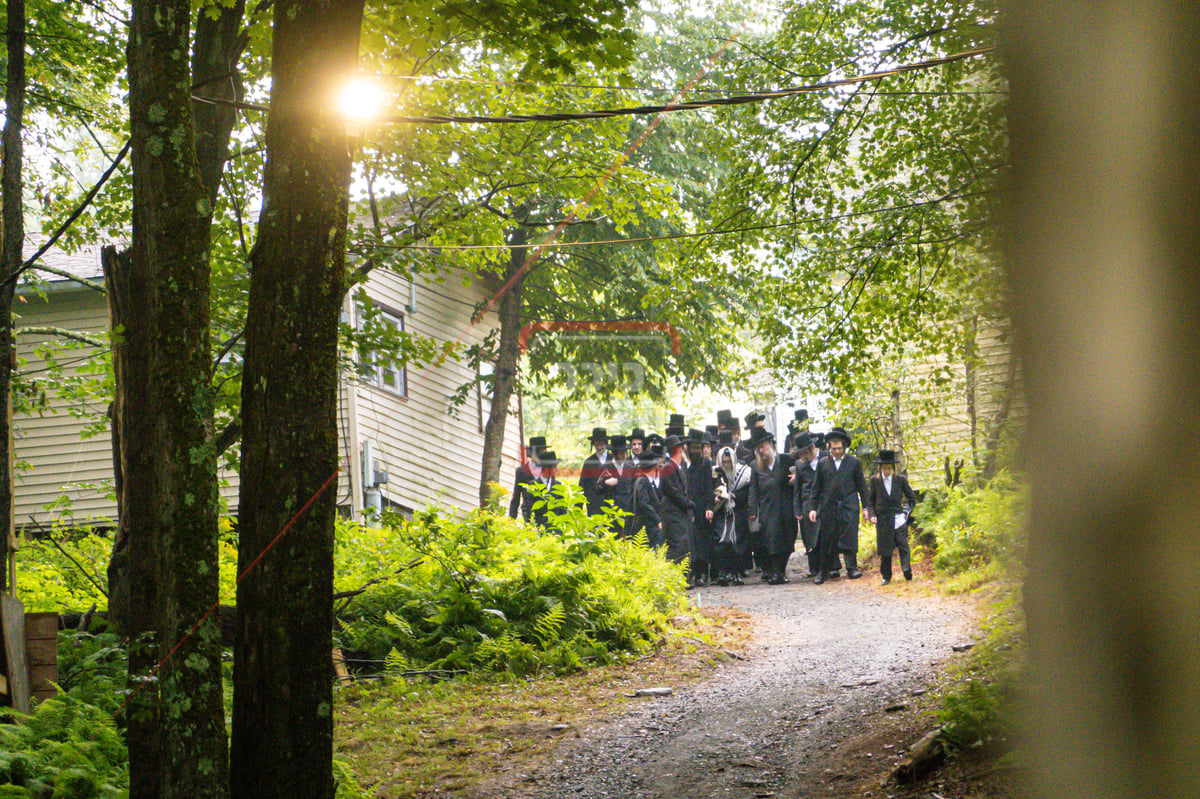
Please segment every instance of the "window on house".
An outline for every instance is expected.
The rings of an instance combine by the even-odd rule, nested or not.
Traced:
[[[393,356],[372,351],[368,354],[365,378],[367,383],[401,397],[407,396],[407,373],[405,368],[396,363]],[[376,306],[369,315],[366,325],[374,326],[382,341],[399,346],[399,334],[404,332],[404,319],[402,314]]]

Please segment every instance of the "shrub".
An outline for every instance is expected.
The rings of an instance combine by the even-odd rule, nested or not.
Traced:
[[[623,654],[646,651],[664,628],[667,615],[684,608],[685,569],[639,543],[615,539],[605,518],[588,517],[574,488],[565,488],[561,495],[546,500],[561,512],[554,520],[561,533],[546,532],[483,510],[459,519],[435,509],[419,513],[410,521],[385,513],[383,529],[347,528],[338,545],[361,550],[347,560],[359,560],[359,567],[346,569],[364,583],[375,581],[344,610],[343,647],[399,669],[501,672],[524,676],[547,670],[563,674],[589,662],[609,662]],[[383,564],[416,564],[400,573],[389,573]]]
[[[69,695],[61,695],[42,701],[33,714],[17,724],[0,725],[0,796],[25,797],[120,797],[128,794],[127,752],[111,716],[102,709]]]
[[[913,514],[926,534],[931,534],[936,542],[935,569],[943,575],[957,575],[991,566],[1006,569],[1016,565],[1022,552],[1024,540],[1023,532],[1029,493],[1025,487],[1008,474],[1001,474],[985,487],[970,491],[958,486],[945,492],[944,500],[938,495],[931,503],[929,494]]]

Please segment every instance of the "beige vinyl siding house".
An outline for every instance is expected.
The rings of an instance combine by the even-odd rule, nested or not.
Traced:
[[[339,398],[340,466],[338,501],[345,515],[361,518],[366,504],[373,496],[382,504],[409,512],[434,503],[463,513],[477,506],[483,442],[482,430],[489,408],[487,397],[474,390],[456,418],[449,413],[450,398],[474,375],[469,366],[449,359],[440,365],[409,369],[376,369],[368,378],[344,374]],[[65,519],[82,526],[110,526],[117,510],[111,493],[112,473],[111,438],[104,424],[95,436],[83,438],[84,429],[103,419],[108,403],[101,401],[72,409],[46,385],[47,409],[15,415],[15,457],[28,466],[18,473],[15,488],[15,516],[18,528]],[[470,324],[474,307],[496,289],[478,276],[464,287],[462,275],[450,276],[443,285],[414,285],[392,273],[377,269],[359,290],[406,331],[467,347],[485,339],[494,315],[477,325]],[[25,285],[18,291],[18,328],[59,329],[84,332],[104,340],[109,326],[105,295],[57,275],[46,275],[51,280],[43,293]],[[102,281],[98,250],[70,256],[53,250],[42,257],[51,266],[94,281]],[[49,331],[19,337],[18,354],[26,360],[21,371],[30,379],[50,376],[36,351],[40,345],[63,340]],[[513,417],[506,432],[502,475],[511,475],[519,457],[520,423]],[[82,346],[55,356],[68,372],[101,355],[103,348]],[[222,472],[222,495],[230,512],[236,512],[238,475]],[[348,296],[343,317],[355,324],[360,310]],[[364,471],[364,451],[371,455],[373,463]],[[386,483],[371,485],[386,472]]]

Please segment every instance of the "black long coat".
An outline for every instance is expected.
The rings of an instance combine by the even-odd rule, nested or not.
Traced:
[[[694,504],[690,497],[686,470],[669,459],[661,469],[660,488],[662,496],[659,515],[662,521],[667,550],[666,557],[673,562],[679,562],[690,555],[692,531],[692,511]]]
[[[845,454],[839,470],[831,456],[822,457],[818,465],[806,510],[817,510],[822,534],[837,535],[836,548],[843,551],[858,551],[860,499],[863,507],[870,508],[868,488],[863,473],[861,462],[853,455]]]
[[[877,474],[870,480],[870,505],[876,518],[877,549],[880,556],[889,558],[901,537],[907,545],[908,518],[898,530],[895,526],[895,515],[901,513],[909,513],[916,503],[916,497],[905,475],[892,474],[892,490],[889,494],[885,489],[883,477]]]
[[[610,476],[616,476],[612,452],[607,452],[606,459],[603,464],[594,452],[583,462],[580,474],[579,484],[584,493],[587,500],[587,511],[589,515],[598,515],[607,501],[613,499],[615,495],[615,487],[606,486],[602,481]]]
[[[793,506],[793,514],[798,520],[799,535],[806,552],[811,552],[817,545],[820,521],[814,522],[810,521],[805,510],[815,480],[818,461],[814,460],[808,464],[804,464],[797,461],[795,469],[796,473],[796,483],[794,487]]]
[[[533,483],[535,479],[528,464],[520,464],[516,469],[514,485],[509,504],[509,517],[516,519],[519,511],[524,521],[530,522],[533,497],[528,490],[528,486]]]
[[[631,493],[632,511],[631,523],[627,528],[627,535],[631,538],[637,534],[638,530],[645,529],[648,545],[653,548],[662,546],[664,539],[659,511],[661,500],[661,494],[649,477],[643,474],[636,477]]]
[[[757,516],[764,547],[769,555],[789,554],[794,551],[795,537],[795,527],[788,525],[787,520],[792,514],[792,506],[786,490],[790,466],[778,454],[769,469],[762,469],[756,460],[750,464],[752,472],[749,495],[750,515]]]
[[[692,558],[693,563],[711,562],[715,555],[715,539],[713,533],[713,522],[705,517],[707,512],[713,510],[716,485],[713,474],[713,462],[706,458],[696,458],[687,469],[689,496],[693,503],[693,513]]]
[[[553,490],[561,481],[556,477],[552,477],[547,483],[545,478],[534,480],[533,485],[547,484],[546,491],[542,498],[533,498],[532,516],[535,522],[544,529],[555,532],[561,532],[554,520],[556,516],[564,515],[565,511],[560,507],[550,508],[546,503],[546,499],[555,499]]]

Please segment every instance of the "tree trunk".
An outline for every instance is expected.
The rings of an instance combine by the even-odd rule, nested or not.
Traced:
[[[7,277],[0,286],[0,397],[4,406],[0,418],[0,445],[5,449],[0,455],[0,555],[0,588],[10,593],[8,561],[10,547],[14,545],[13,488],[12,374],[15,366],[12,309],[16,281],[22,265],[24,232],[23,223],[22,179],[23,152],[21,140],[25,97],[25,0],[7,0],[7,62],[5,126],[3,133],[3,174],[1,179],[3,239],[3,274]]]
[[[242,395],[242,446],[239,509],[239,571],[261,557],[238,586],[231,795],[248,799],[332,797],[332,607],[333,555],[338,439],[336,420],[338,327],[345,280],[344,250],[351,162],[344,122],[335,115],[333,98],[342,81],[355,70],[363,1],[276,0],[274,18],[271,105],[268,118],[264,203],[252,260]],[[286,535],[276,538],[294,518]]]
[[[499,482],[509,405],[515,389],[520,355],[519,340],[522,306],[522,280],[518,280],[502,297],[499,309],[500,331],[497,357],[494,370],[490,412],[485,428],[480,490],[480,506],[486,506],[491,498],[491,484]],[[505,282],[518,272],[528,256],[522,245],[527,244],[528,234],[524,226],[518,225],[509,236],[510,258],[504,277]]]
[[[1011,84],[1010,121],[1013,164],[1007,208],[1007,266],[1029,409],[1029,428],[1023,452],[1033,483],[1025,603],[1032,662],[1026,752],[1035,779],[1026,794],[1051,798],[1200,796],[1200,646],[1195,576],[1200,569],[1200,519],[1194,503],[1200,472],[1195,443],[1200,439],[1200,315],[1196,311],[1200,290],[1200,67],[1200,4],[1176,0],[1132,4],[1119,0],[1080,3],[1008,1],[1000,17],[1008,22],[1005,64]]]
[[[243,91],[237,64],[248,41],[247,35],[240,30],[246,0],[236,0],[230,5],[205,6],[198,15],[192,53],[192,71],[193,93],[196,97],[230,101],[242,99]],[[197,156],[201,179],[207,190],[210,202],[215,209],[228,153],[229,138],[236,119],[237,109],[228,104],[197,101],[194,105]]]
[[[220,631],[214,618],[189,635],[190,628],[217,600],[217,479],[211,444],[212,398],[209,329],[209,234],[211,206],[199,175],[193,141],[189,69],[181,53],[188,53],[191,9],[188,0],[137,0],[133,4],[128,47],[133,178],[132,244],[125,283],[129,288],[120,356],[124,381],[119,412],[123,484],[122,525],[127,533],[131,577],[128,728],[131,797],[225,797],[227,765],[221,682]]]

